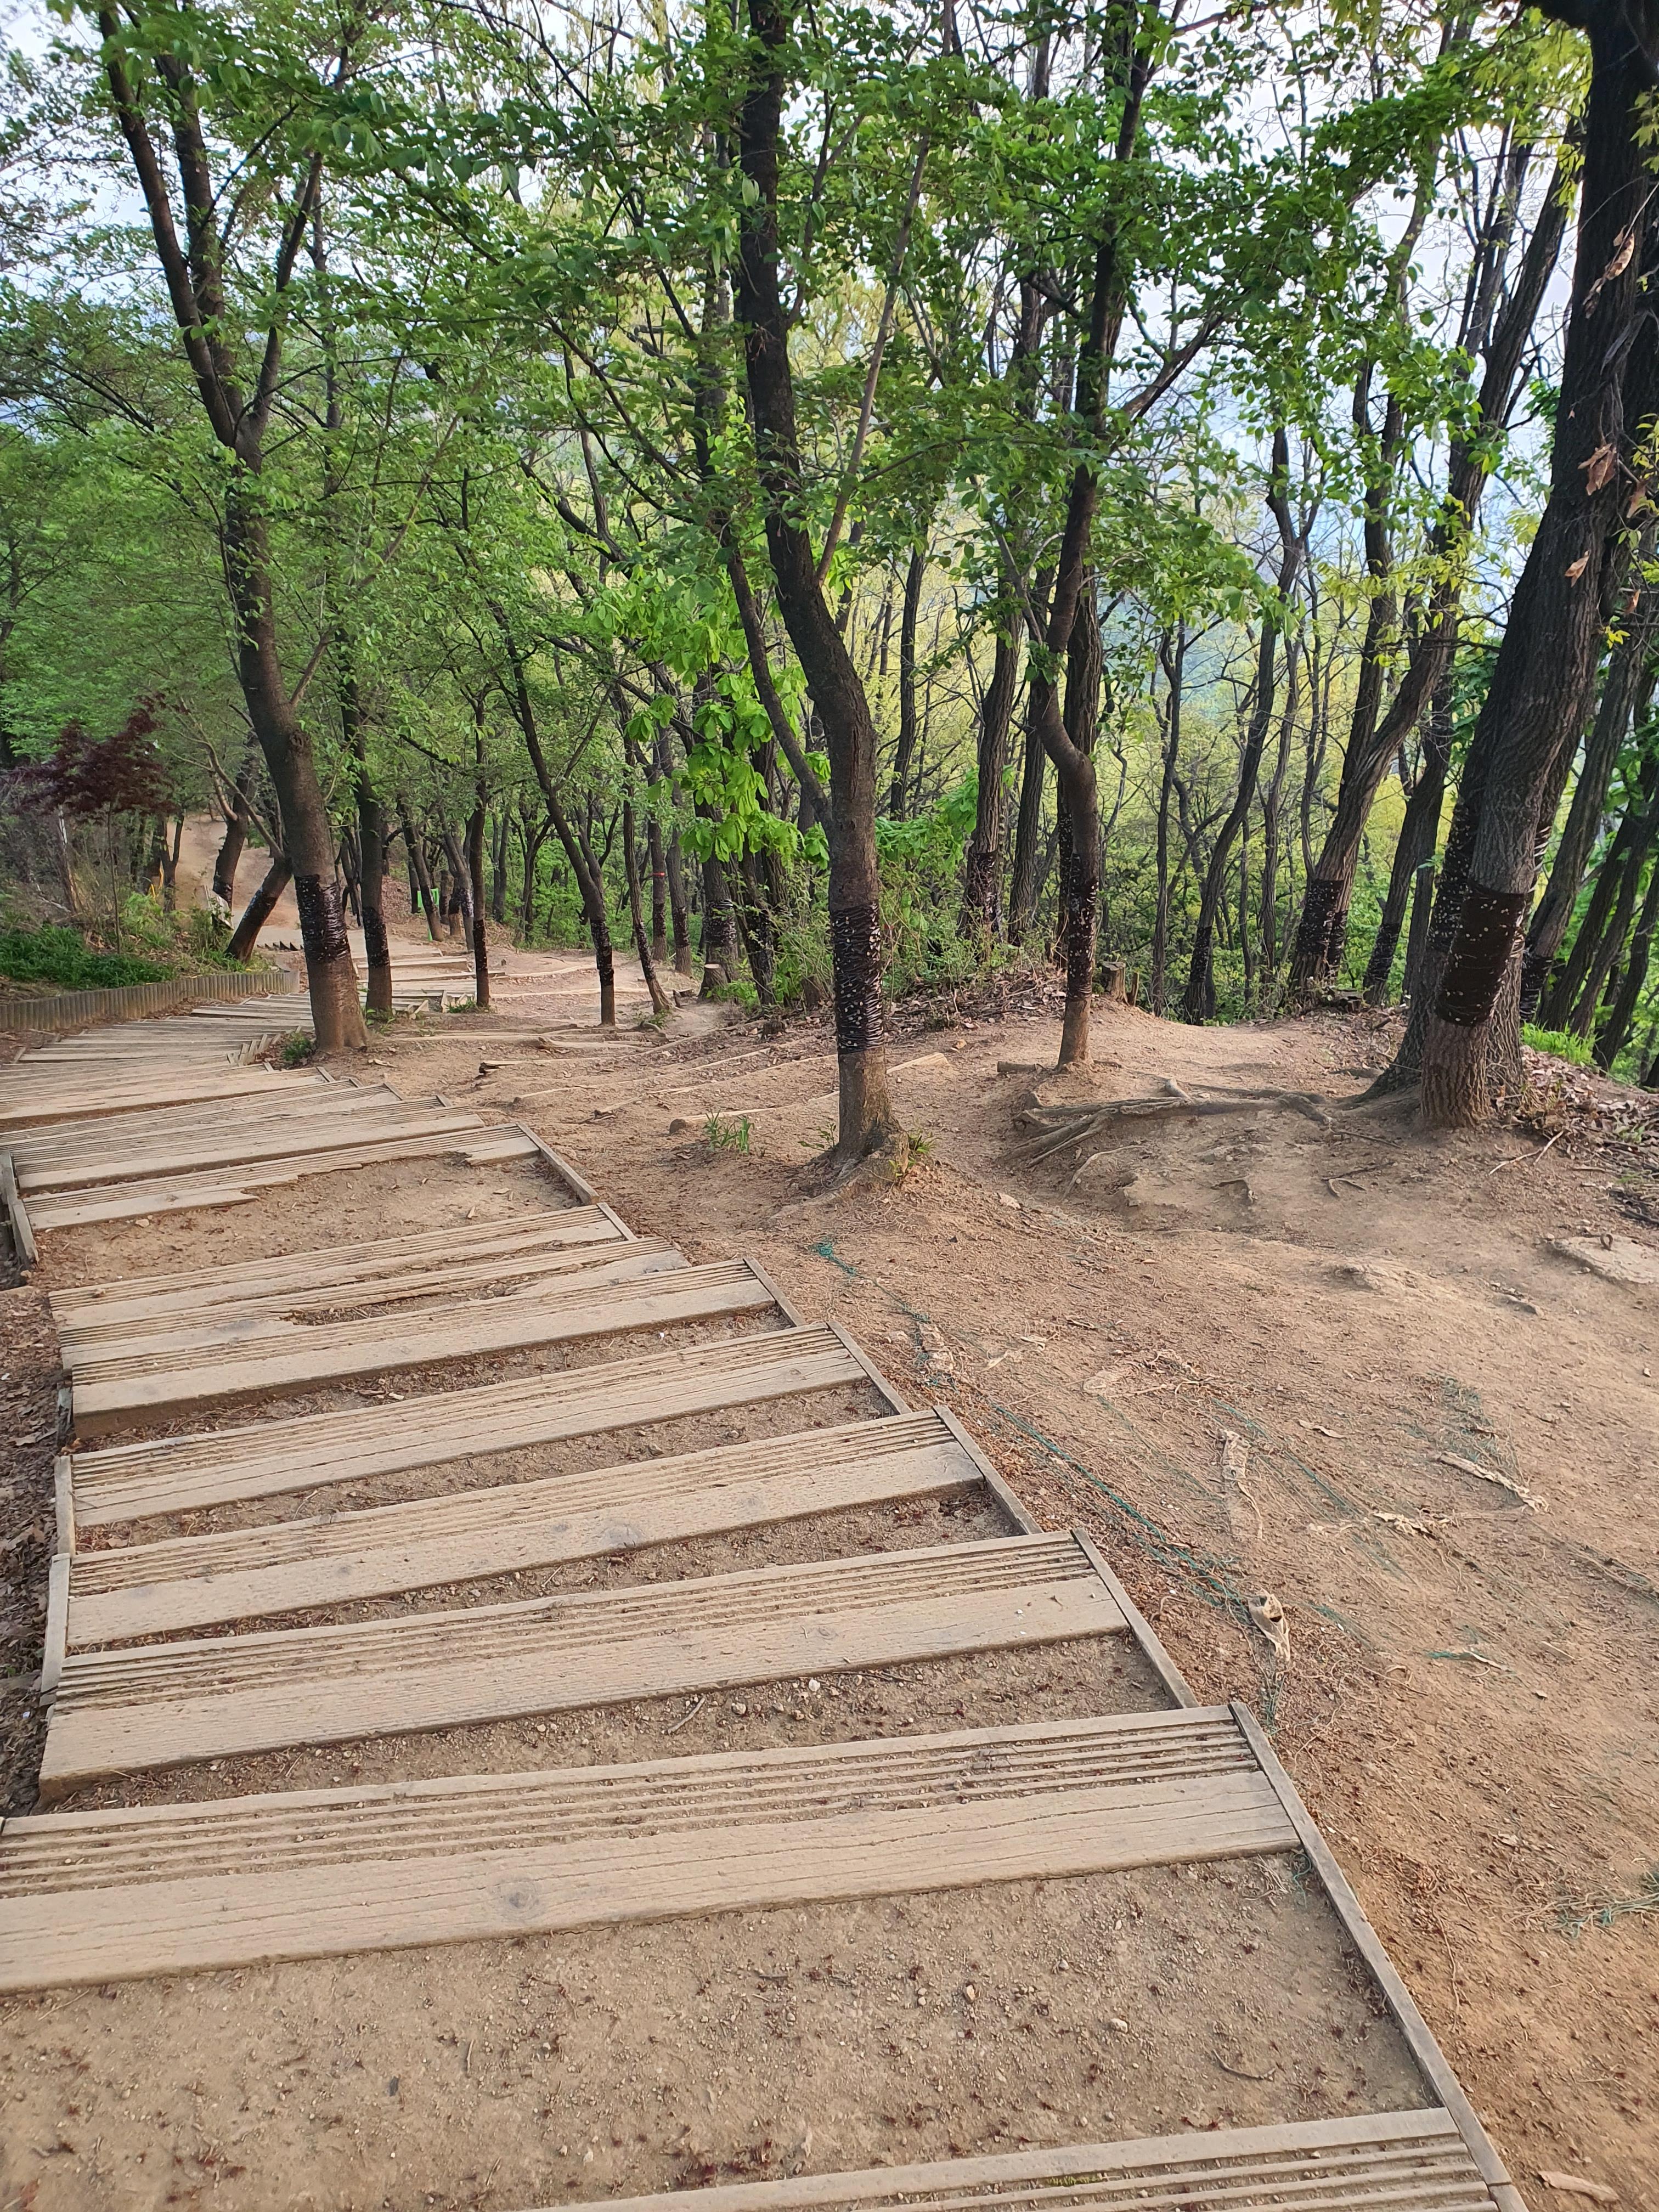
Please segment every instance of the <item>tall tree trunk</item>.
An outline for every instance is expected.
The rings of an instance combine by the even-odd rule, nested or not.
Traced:
[[[1212,1018],[1216,1007],[1212,947],[1231,849],[1243,831],[1254,801],[1261,761],[1273,714],[1277,642],[1280,629],[1289,618],[1291,596],[1302,561],[1305,540],[1297,531],[1290,509],[1288,493],[1288,434],[1282,426],[1273,434],[1268,503],[1278,526],[1281,551],[1273,605],[1264,609],[1258,648],[1254,705],[1243,749],[1237,794],[1212,848],[1204,879],[1188,978],[1182,1006],[1182,1019],[1200,1024]]]
[[[1170,807],[1180,745],[1187,633],[1184,618],[1160,640],[1159,656],[1168,689],[1156,832],[1156,895],[1149,995],[1152,1012],[1161,1016],[1166,1006],[1170,888],[1169,857]]]
[[[396,801],[410,874],[417,891],[419,905],[426,921],[430,941],[436,942],[439,937],[437,902],[421,842],[416,835],[406,796],[400,792]]]
[[[1422,869],[1434,859],[1449,773],[1452,709],[1449,675],[1438,687],[1425,726],[1421,758],[1396,845],[1388,890],[1363,982],[1367,1004],[1386,1004],[1399,937]]]
[[[1653,277],[1653,191],[1641,133],[1659,48],[1659,10],[1592,0],[1543,0],[1542,13],[1589,24],[1593,65],[1586,124],[1582,212],[1552,456],[1550,494],[1520,579],[1464,772],[1437,903],[1448,907],[1447,952],[1422,1044],[1422,1102],[1434,1126],[1471,1126],[1492,1109],[1486,1054],[1500,989],[1519,963],[1510,958],[1535,874],[1540,801],[1560,749],[1583,727],[1604,618],[1604,597],[1620,567],[1614,530],[1630,497],[1628,455],[1659,399],[1659,348],[1637,341],[1646,311],[1642,286]]]
[[[1595,1038],[1594,1050],[1597,1064],[1605,1071],[1610,1071],[1628,1039],[1649,970],[1659,915],[1659,860],[1650,869],[1647,888],[1619,986]],[[1638,871],[1633,865],[1630,875],[1633,884]]]
[[[659,967],[667,963],[667,913],[665,854],[661,824],[653,812],[647,820],[647,843],[651,880],[651,943],[653,959]]]
[[[291,872],[285,855],[272,854],[265,873],[237,924],[227,946],[227,957],[245,963],[252,956],[260,933],[291,879]]]
[[[701,953],[705,969],[699,995],[707,998],[735,977],[737,963],[737,930],[727,873],[723,864],[712,854],[702,861],[702,904]]]
[[[291,700],[278,653],[263,469],[264,434],[281,372],[285,300],[319,189],[323,155],[309,155],[292,207],[281,210],[278,246],[268,287],[273,307],[254,388],[246,392],[228,335],[220,207],[191,67],[176,51],[156,56],[153,82],[166,88],[168,138],[187,216],[185,241],[178,237],[162,167],[142,103],[149,90],[132,77],[116,13],[104,6],[99,11],[104,65],[116,115],[149,215],[150,228],[179,336],[210,428],[228,457],[222,527],[225,581],[234,622],[237,672],[250,722],[271,779],[294,883],[306,957],[316,1043],[320,1051],[366,1048],[367,1036],[334,871],[333,840],[310,741]]]
[[[246,747],[234,785],[226,797],[230,802],[222,809],[225,831],[215,862],[211,884],[212,894],[222,900],[228,909],[234,908],[236,876],[246,843],[250,820],[250,805],[260,758],[256,745]]]
[[[1028,714],[1024,737],[1021,783],[1009,893],[1008,937],[1015,944],[1022,943],[1031,927],[1040,885],[1039,866],[1042,824],[1048,761],[1041,736]]]
[[[1522,1006],[1529,1018],[1544,994],[1551,969],[1564,943],[1601,824],[1610,783],[1634,720],[1644,720],[1659,676],[1659,659],[1654,652],[1655,623],[1659,623],[1659,590],[1644,589],[1641,605],[1609,662],[1577,781],[1544,893],[1528,925],[1522,977]],[[1650,558],[1650,532],[1645,544]]]
[[[646,931],[632,799],[623,799],[622,828],[629,913],[636,953],[655,1016],[663,1016],[671,1011],[672,1002],[659,978],[653,952]]]
[[[483,1010],[490,1005],[485,878],[486,809],[482,781],[477,791],[466,834],[471,935],[475,977],[475,1005]]]
[[[1259,1003],[1270,1013],[1276,996],[1276,974],[1279,959],[1278,914],[1278,872],[1280,852],[1281,812],[1300,692],[1300,657],[1295,636],[1287,641],[1285,657],[1285,693],[1274,768],[1262,799],[1263,848],[1259,896],[1259,921],[1262,983]]]
[[[887,808],[888,817],[898,822],[906,817],[908,781],[914,761],[917,734],[916,689],[916,631],[921,595],[926,574],[927,556],[924,545],[912,547],[904,584],[900,638],[898,683],[899,688],[900,727]]]
[[[1000,933],[1002,900],[1002,831],[1008,744],[1018,678],[1019,651],[1018,636],[997,634],[992,674],[981,702],[977,742],[976,821],[965,853],[961,925],[964,936],[981,932],[992,938]]]
[[[792,26],[781,0],[749,0],[751,70],[741,113],[739,154],[743,173],[752,189],[740,221],[736,286],[769,551],[781,611],[823,723],[830,767],[829,917],[835,978],[840,1109],[837,1157],[848,1164],[885,1145],[897,1127],[888,1088],[883,1032],[878,878],[874,840],[877,735],[861,684],[824,599],[802,518],[804,487],[788,346],[789,323],[778,283],[778,152],[785,93],[784,59]]]
[[[358,906],[365,944],[367,1012],[381,1018],[389,1018],[392,1010],[392,979],[389,944],[384,914],[384,878],[387,828],[386,809],[369,773],[357,684],[349,639],[343,635],[336,641],[337,691],[345,749],[352,762],[356,787],[358,837]]]

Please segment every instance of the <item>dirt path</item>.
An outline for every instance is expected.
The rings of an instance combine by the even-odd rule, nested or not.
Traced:
[[[752,1024],[670,1048],[647,1067],[548,1069],[545,1054],[502,1043],[507,1066],[478,1079],[476,1042],[396,1054],[397,1073],[520,1115],[607,1190],[642,1233],[670,1233],[694,1259],[747,1250],[799,1289],[805,1310],[855,1328],[899,1381],[952,1406],[1049,1524],[1089,1526],[1203,1697],[1246,1696],[1273,1718],[1281,1753],[1519,2176],[1565,2168],[1618,2188],[1626,2206],[1659,2208],[1659,2102],[1650,2063],[1659,2025],[1659,1289],[1605,1281],[1553,1247],[1576,1237],[1659,1255],[1659,1140],[1493,1134],[1430,1142],[1392,1115],[1340,1118],[1328,1131],[1295,1112],[1164,1122],[1116,1143],[1075,1188],[1070,1157],[1026,1173],[1009,1164],[1014,1115],[1033,1079],[998,1076],[998,1062],[1051,1060],[1056,1025],[1018,1016],[916,1034],[893,1051],[901,1109],[928,1151],[900,1191],[822,1201],[804,1196],[802,1170],[833,1115],[832,1037],[811,1025],[769,1041]],[[1340,1018],[1199,1032],[1124,1009],[1100,1018],[1091,1087],[1108,1097],[1206,1084],[1356,1095],[1387,1042]],[[1279,1668],[1237,1601],[1259,1589],[1277,1593],[1290,1623],[1290,1663]],[[1224,1438],[1249,1447],[1243,1481],[1223,1484]],[[705,1139],[707,1116],[732,1136],[748,1121],[748,1151]]]
[[[1592,1274],[1550,1243],[1585,1236],[1598,1265],[1653,1250],[1654,1144],[1570,1132],[1429,1146],[1392,1117],[1277,1109],[1196,1115],[1176,1092],[1354,1094],[1380,1041],[1334,1020],[1206,1033],[1109,1012],[1091,1078],[1037,1080],[998,1062],[1046,1062],[1058,1031],[1040,1012],[926,1030],[893,1048],[897,1097],[923,1156],[901,1188],[817,1199],[805,1169],[833,1111],[831,1037],[811,1024],[772,1035],[694,1005],[658,1035],[592,1030],[592,965],[574,954],[526,960],[500,1012],[401,1020],[374,1041],[373,1078],[527,1123],[589,1178],[640,1235],[668,1237],[693,1263],[752,1253],[801,1312],[852,1330],[914,1401],[950,1406],[1047,1524],[1090,1532],[1206,1702],[1242,1696],[1257,1709],[1535,2209],[1560,2203],[1537,2174],[1565,2167],[1654,2212],[1654,1914],[1659,1516],[1652,1498],[1656,1291]],[[8,2002],[0,2202],[42,2212],[160,2205],[520,2206],[758,2176],[1414,2106],[1425,2094],[1355,1956],[1291,1857],[1267,1857],[188,1976]],[[1076,1644],[785,1681],[732,1697],[665,1699],[231,1758],[82,1789],[71,1808],[744,1750],[1156,1708],[1163,1694],[1134,1652]],[[313,1180],[250,1207],[59,1232],[40,1282],[80,1283],[499,1218],[538,1204],[535,1170],[421,1164]],[[465,1606],[985,1538],[986,1507],[943,1500],[592,1556],[436,1594]],[[48,1533],[54,1345],[39,1286],[5,1294],[14,1674],[3,1686],[10,1804],[27,1807],[41,1733],[27,1668]],[[185,1516],[161,1534],[207,1533],[726,1443],[805,1426],[799,1401],[663,1422],[601,1450],[577,1443],[468,1462]],[[1094,1139],[1095,1159],[1015,1165],[1023,1104],[1094,1096],[1170,1098],[1182,1110]],[[396,1379],[396,1392],[463,1388],[507,1371],[499,1360]],[[866,1418],[881,1405],[862,1385],[819,1394],[812,1424]],[[1283,1604],[1289,1644],[1276,1657],[1244,1602],[1268,1590]],[[383,1401],[391,1382],[288,1401],[283,1413]],[[408,1596],[330,1607],[316,1620],[396,1619]],[[744,1334],[737,1321],[669,1333],[688,1344]],[[554,1368],[619,1356],[616,1346],[536,1358]]]

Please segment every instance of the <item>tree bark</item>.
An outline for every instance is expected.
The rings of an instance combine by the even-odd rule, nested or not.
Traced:
[[[888,817],[898,822],[906,818],[908,787],[915,755],[917,734],[916,689],[916,631],[921,595],[926,574],[927,561],[925,547],[916,546],[910,552],[902,598],[898,671],[900,727],[887,808]]]
[[[630,799],[623,799],[622,830],[630,919],[637,956],[654,1014],[662,1017],[671,1011],[672,1001],[659,981],[652,946],[646,931],[633,806]]]
[[[250,806],[259,757],[256,746],[250,745],[246,750],[230,798],[230,805],[222,811],[225,832],[216,859],[211,884],[212,894],[222,900],[228,908],[234,908],[236,876],[246,844],[250,819]]]
[[[1417,777],[1407,807],[1393,861],[1389,884],[1364,980],[1364,1000],[1373,1006],[1386,1003],[1400,934],[1423,868],[1435,855],[1449,772],[1452,725],[1449,677],[1442,680],[1429,715]],[[1411,963],[1408,953],[1406,988],[1409,993]]]
[[[1166,709],[1156,831],[1156,895],[1149,995],[1152,1012],[1163,1016],[1166,1006],[1170,886],[1169,860],[1170,812],[1181,739],[1187,633],[1184,618],[1160,641],[1159,657],[1166,681]]]
[[[291,879],[291,870],[285,855],[274,854],[260,883],[240,918],[227,945],[227,957],[244,963],[251,957],[261,930]]]
[[[485,885],[485,842],[486,817],[483,791],[480,786],[468,823],[466,838],[471,933],[475,978],[475,1005],[481,1009],[487,1009],[490,1004]]]
[[[825,603],[803,521],[804,485],[788,344],[789,324],[778,283],[778,154],[785,92],[784,55],[790,27],[782,0],[748,0],[752,62],[739,125],[739,159],[751,192],[740,222],[736,288],[769,553],[781,613],[823,723],[830,768],[829,915],[835,979],[840,1112],[836,1158],[850,1164],[885,1145],[897,1127],[888,1088],[883,1031],[878,880],[874,833],[877,741],[866,698],[838,629]]]
[[[1609,1073],[1629,1037],[1639,1000],[1646,981],[1659,916],[1659,860],[1650,869],[1647,888],[1618,988],[1595,1039],[1594,1052],[1598,1066]],[[1630,878],[1633,885],[1638,867],[1632,864]]]
[[[1641,605],[1609,663],[1574,794],[1543,896],[1528,925],[1522,979],[1522,1005],[1529,1018],[1546,994],[1551,970],[1565,941],[1603,818],[1609,786],[1633,720],[1644,720],[1659,677],[1659,659],[1654,655],[1655,629],[1659,622],[1659,590],[1644,589]],[[1650,558],[1650,535],[1644,548]]]

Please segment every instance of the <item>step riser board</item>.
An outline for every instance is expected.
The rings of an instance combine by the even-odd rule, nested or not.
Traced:
[[[73,1561],[69,1615],[70,1650],[459,1583],[841,1510],[959,1491],[982,1484],[982,1472],[934,1415],[925,1413],[648,1462],[257,1530],[81,1554]]]
[[[596,1266],[593,1282],[398,1316],[390,1336],[383,1317],[332,1326],[286,1328],[274,1347],[267,1337],[208,1350],[202,1364],[155,1366],[143,1355],[128,1364],[140,1371],[121,1373],[109,1358],[77,1368],[73,1381],[73,1421],[80,1436],[96,1435],[137,1420],[176,1418],[236,1397],[291,1395],[359,1378],[448,1362],[767,1310],[774,1303],[771,1292],[738,1262],[689,1268],[674,1248],[655,1252],[636,1243],[626,1256]]]
[[[210,1100],[229,1106],[281,1095],[279,1086],[293,1081],[319,1089],[329,1088],[321,1077],[281,1077],[233,1068],[227,1047],[224,1056],[194,1073],[177,1067],[173,1053],[157,1054],[155,1076],[135,1079],[133,1063],[146,1061],[148,1054],[125,1053],[121,1080],[96,1076],[91,1055],[30,1054],[25,1070],[40,1060],[63,1069],[55,1079],[9,1085],[0,1097],[0,1128],[20,1128],[75,1115],[141,1114],[164,1104],[198,1104]]]
[[[607,2212],[1254,2212],[1271,2206],[1291,2212],[1495,2212],[1496,2203],[1449,2113],[1431,2109],[1083,2145],[744,2185],[611,2201]]]
[[[352,1247],[327,1248],[239,1265],[50,1294],[53,1321],[65,1352],[127,1329],[145,1334],[234,1314],[313,1310],[332,1304],[421,1293],[410,1287],[470,1281],[493,1267],[505,1273],[563,1258],[581,1265],[589,1248],[635,1241],[617,1218],[600,1206],[584,1206],[483,1224],[459,1224],[446,1230]]]
[[[574,1283],[597,1285],[689,1264],[666,1240],[613,1238],[526,1256],[502,1255],[463,1267],[434,1268],[395,1279],[303,1292],[161,1316],[149,1328],[122,1322],[58,1334],[64,1370],[95,1382],[106,1365],[141,1361],[171,1369],[198,1365],[205,1355],[224,1352],[256,1354],[321,1341],[326,1324],[296,1318],[313,1311],[340,1316],[346,1324],[429,1328],[437,1316],[467,1314],[488,1301],[534,1299],[568,1289]]]
[[[57,1196],[131,1182],[154,1181],[215,1167],[235,1167],[417,1136],[482,1127],[482,1117],[468,1109],[441,1107],[428,1102],[372,1102],[341,1111],[331,1107],[315,1115],[275,1117],[234,1135],[202,1135],[147,1151],[123,1152],[112,1145],[93,1157],[66,1155],[19,1161],[20,1187],[31,1197]]]
[[[448,1157],[470,1164],[494,1164],[540,1154],[542,1147],[514,1124],[494,1128],[465,1121],[453,1132],[359,1143],[343,1140],[343,1149],[295,1155],[203,1175],[105,1186],[73,1194],[48,1194],[30,1206],[40,1228],[55,1230],[173,1212],[221,1207],[251,1202],[263,1191],[295,1183],[305,1177],[423,1158]]]
[[[654,1762],[647,1766],[487,1778],[106,1814],[30,1816],[0,1832],[0,1990],[18,1990],[740,1910],[1052,1878],[1291,1850],[1297,1833],[1230,1713],[1219,1710],[858,1744],[812,1752]]]
[[[74,1455],[71,1470],[76,1526],[83,1528],[270,1496],[420,1468],[538,1443],[547,1443],[866,1381],[868,1374],[831,1330],[782,1330],[767,1338],[580,1370],[574,1373],[456,1391],[353,1413],[311,1415],[137,1446],[118,1446]]]
[[[226,1755],[474,1723],[985,1651],[1127,1632],[1127,1622],[1078,1547],[1067,1538],[1036,1537],[720,1577],[648,1591],[538,1601],[343,1628],[292,1632],[70,1659],[56,1695],[40,1774],[45,1801],[98,1778]]]
[[[265,1098],[228,1099],[210,1106],[132,1114],[118,1118],[61,1120],[21,1133],[12,1140],[22,1171],[33,1187],[65,1188],[76,1181],[119,1180],[130,1173],[161,1173],[179,1166],[205,1164],[209,1158],[235,1161],[241,1146],[270,1146],[273,1137],[287,1132],[286,1144],[297,1149],[317,1127],[342,1123],[354,1127],[380,1117],[416,1112],[436,1104],[433,1099],[404,1100],[387,1086],[358,1086],[331,1083]]]

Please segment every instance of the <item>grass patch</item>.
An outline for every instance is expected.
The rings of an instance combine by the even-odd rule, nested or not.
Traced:
[[[717,1114],[707,1117],[704,1127],[704,1139],[712,1152],[731,1151],[747,1155],[750,1148],[751,1125],[749,1116],[744,1116],[735,1122],[728,1122]]]
[[[1590,1042],[1568,1031],[1545,1030],[1529,1024],[1522,1026],[1522,1042],[1533,1051],[1559,1058],[1576,1066],[1590,1066],[1595,1065]]]
[[[13,929],[0,933],[0,975],[15,981],[43,984],[64,991],[116,988],[163,979],[173,971],[168,966],[127,955],[90,949],[78,931],[66,927],[47,927],[34,930]]]

